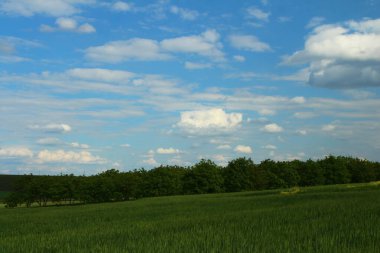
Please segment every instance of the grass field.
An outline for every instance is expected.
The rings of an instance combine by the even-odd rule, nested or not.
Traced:
[[[286,190],[280,190],[253,192],[149,198],[126,202],[61,207],[0,209],[0,252],[176,252],[330,252],[379,252],[380,244],[380,185],[372,183],[364,184],[315,187]]]

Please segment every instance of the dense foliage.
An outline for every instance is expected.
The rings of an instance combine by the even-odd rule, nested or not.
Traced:
[[[40,206],[45,206],[49,203],[63,204],[91,203],[129,200],[143,197],[210,193],[231,192],[268,189],[286,188],[296,186],[308,186],[332,184],[367,182],[380,180],[380,163],[348,157],[334,156],[329,156],[324,159],[318,160],[278,162],[267,160],[255,165],[251,159],[240,158],[230,161],[226,167],[221,167],[209,160],[203,160],[191,167],[167,166],[161,166],[148,171],[143,169],[126,172],[111,169],[96,175],[87,177],[70,175],[52,176],[40,176],[28,175],[21,178],[16,183],[12,192],[6,199],[6,206],[13,207],[23,204],[29,207],[36,202]]]

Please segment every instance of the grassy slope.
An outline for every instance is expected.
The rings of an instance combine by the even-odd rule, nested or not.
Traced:
[[[176,252],[356,252],[377,252],[380,247],[380,186],[363,184],[354,186],[332,186],[305,188],[296,194],[285,195],[275,191],[270,191],[153,198],[142,199],[137,201],[79,206],[63,207],[0,209],[0,252]]]

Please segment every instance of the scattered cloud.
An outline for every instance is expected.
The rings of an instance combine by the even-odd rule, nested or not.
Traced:
[[[185,68],[191,70],[204,69],[213,67],[212,66],[212,64],[208,63],[198,63],[186,61],[185,64]]]
[[[83,25],[78,25],[78,22],[73,18],[65,17],[61,17],[56,20],[56,26],[54,27],[47,25],[44,24],[40,26],[40,31],[43,32],[47,32],[64,31],[68,32],[87,33],[92,33],[96,32],[96,29],[91,25],[87,23],[81,24]]]
[[[278,148],[274,145],[269,144],[263,147],[266,149],[271,150],[275,150]]]
[[[47,138],[42,138],[37,140],[37,144],[50,146],[54,146],[57,145],[62,144],[62,141],[60,139],[53,137],[45,137]]]
[[[272,124],[268,124],[264,126],[264,127],[260,130],[268,133],[278,133],[283,131],[283,128],[280,126],[274,123],[270,123]]]
[[[223,109],[217,108],[210,109],[195,111],[190,111],[182,112],[180,121],[176,125],[190,133],[199,133],[211,131],[211,132],[220,131],[228,131],[233,130],[239,127],[242,122],[242,113],[226,113]]]
[[[5,0],[0,3],[0,11],[10,15],[17,15],[29,17],[40,14],[44,15],[57,17],[64,16],[68,16],[79,13],[81,12],[80,7],[82,5],[87,5],[95,3],[95,0],[56,0],[42,1],[20,0]]]
[[[46,132],[53,133],[67,133],[71,131],[72,129],[70,125],[66,124],[49,124],[45,125],[32,125],[28,128],[38,130],[42,130]]]
[[[327,132],[331,132],[335,130],[336,129],[336,125],[330,124],[326,124],[328,125],[323,125],[322,127],[322,131]]]
[[[85,50],[85,54],[87,59],[98,62],[117,63],[133,60],[142,61],[159,61],[173,59],[173,53],[179,53],[194,54],[200,56],[209,58],[214,61],[224,61],[224,53],[221,51],[222,45],[219,41],[220,35],[214,30],[207,30],[200,35],[186,36],[166,39],[159,41],[141,38],[135,38],[127,40],[113,41],[107,43],[101,46],[90,47]]]
[[[86,58],[92,61],[110,63],[119,63],[132,60],[143,61],[148,61],[167,60],[171,58],[169,54],[161,52],[160,44],[154,40],[139,38],[135,38],[128,40],[116,41],[112,41],[100,46],[89,47],[85,51]]]
[[[325,18],[323,17],[313,17],[308,23],[306,26],[307,29],[308,27],[308,29],[316,27],[322,24],[325,20]]]
[[[170,12],[173,14],[178,15],[181,19],[185,20],[189,20],[191,21],[196,19],[199,17],[199,13],[196,11],[178,7],[179,6],[171,6],[170,8]]]
[[[231,149],[231,146],[227,144],[222,144],[224,145],[219,145],[218,144],[217,149],[226,150]]]
[[[270,13],[269,12],[265,12],[262,10],[256,7],[250,7],[247,9],[247,13],[250,18],[252,18],[256,19],[260,21],[268,22],[269,20]]]
[[[252,152],[252,148],[250,146],[238,145],[237,145],[234,150],[234,151],[238,153],[251,154]]]
[[[300,135],[304,136],[308,134],[307,130],[301,129],[299,130],[297,130],[296,133]]]
[[[244,56],[238,55],[234,55],[233,58],[235,61],[240,62],[245,62],[245,60],[246,60]]]
[[[90,164],[105,163],[105,159],[103,159],[97,156],[92,155],[90,152],[86,151],[77,152],[71,151],[59,150],[51,151],[47,150],[43,150],[38,153],[37,158],[37,162],[40,163],[69,163]]]
[[[301,112],[296,112],[292,115],[296,118],[301,119],[308,119],[313,118],[317,116],[316,113],[308,111],[305,111]]]
[[[304,49],[296,52],[293,55],[285,57],[284,64],[309,64],[309,74],[308,83],[311,85],[330,88],[353,88],[375,86],[380,86],[380,19],[368,19],[360,21],[350,21],[340,24],[324,25],[316,27],[306,40]]]
[[[159,148],[156,150],[157,154],[178,154],[182,152],[178,149],[170,148]]]
[[[83,144],[76,142],[72,142],[71,144],[70,142],[70,146],[75,148],[88,149],[90,146],[87,144]]]
[[[121,1],[118,1],[114,3],[110,6],[112,10],[120,12],[126,12],[131,10],[132,8],[132,4]]]
[[[129,144],[121,144],[120,147],[126,148],[130,148],[132,146]]]
[[[115,70],[96,68],[75,68],[73,69],[69,69],[69,70],[65,72],[70,76],[76,78],[88,80],[100,81],[104,82],[115,83],[126,82],[136,76],[134,73],[126,71],[119,70]]]
[[[224,53],[221,51],[222,45],[219,41],[220,39],[220,34],[215,30],[208,29],[200,35],[186,36],[162,40],[160,44],[163,50],[170,52],[177,53],[182,53],[195,54],[200,56],[207,57],[213,60],[220,61],[224,60]]]
[[[28,157],[32,157],[33,155],[33,153],[29,148],[25,147],[9,147],[5,148],[0,148],[0,159],[1,157],[6,158],[17,158]]]
[[[271,47],[266,43],[260,41],[257,37],[250,35],[232,35],[229,38],[231,45],[235,48],[240,50],[244,50],[254,52],[261,52],[270,51]]]

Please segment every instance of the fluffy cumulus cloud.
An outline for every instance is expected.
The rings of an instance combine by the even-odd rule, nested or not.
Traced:
[[[31,157],[33,156],[33,152],[28,148],[24,147],[9,147],[5,148],[0,148],[0,157],[11,158],[26,158]]]
[[[237,145],[234,150],[234,151],[238,153],[251,154],[252,152],[252,148],[250,146],[238,145]]]
[[[212,109],[193,111],[182,112],[180,120],[177,124],[179,127],[191,133],[197,133],[225,131],[233,130],[240,126],[243,117],[241,113],[226,113],[223,109],[217,108]]]
[[[38,153],[37,158],[37,162],[42,163],[69,163],[90,164],[103,163],[106,161],[105,160],[97,156],[92,155],[90,152],[86,151],[77,152],[71,151],[59,150],[51,151],[47,150],[43,150]]]
[[[305,46],[303,50],[295,52],[292,56],[286,57],[284,63],[289,64],[309,64],[309,74],[308,83],[316,86],[334,88],[353,88],[371,86],[380,86],[380,19],[373,19],[375,20],[350,21],[340,24],[318,26],[313,31],[306,39]]]
[[[177,53],[192,54],[210,58],[216,61],[220,61],[224,60],[224,54],[221,50],[222,46],[220,42],[220,35],[214,30],[206,30],[205,32],[199,35],[188,36],[166,39],[159,41],[142,38],[135,38],[128,40],[116,41],[112,41],[100,46],[90,47],[85,50],[86,58],[90,60],[99,62],[118,63],[133,60],[143,61],[162,60],[167,60],[173,58],[173,53]]]
[[[92,33],[96,32],[96,29],[91,25],[87,23],[86,23],[79,25],[77,21],[75,19],[66,17],[61,17],[56,20],[56,26],[53,27],[48,25],[41,25],[40,27],[40,31],[44,32],[65,31],[71,32],[86,33]]]
[[[229,38],[230,42],[233,47],[237,49],[255,52],[259,52],[270,51],[271,49],[269,45],[268,44],[261,41],[256,37],[251,35],[231,35]]]
[[[0,11],[12,15],[19,15],[28,17],[39,14],[58,17],[61,16],[67,16],[75,14],[81,12],[80,7],[82,5],[92,4],[95,3],[95,0],[51,0],[47,1],[37,0],[5,0],[0,2]]]
[[[159,148],[156,150],[157,154],[178,154],[182,152],[178,149],[170,148]]]
[[[283,131],[283,128],[275,123],[271,123],[266,125],[262,128],[261,127],[261,131],[269,133],[278,133]]]
[[[70,125],[66,124],[48,124],[46,125],[34,125],[30,126],[31,129],[40,130],[42,130],[46,132],[53,133],[67,133],[71,131],[72,129]]]

